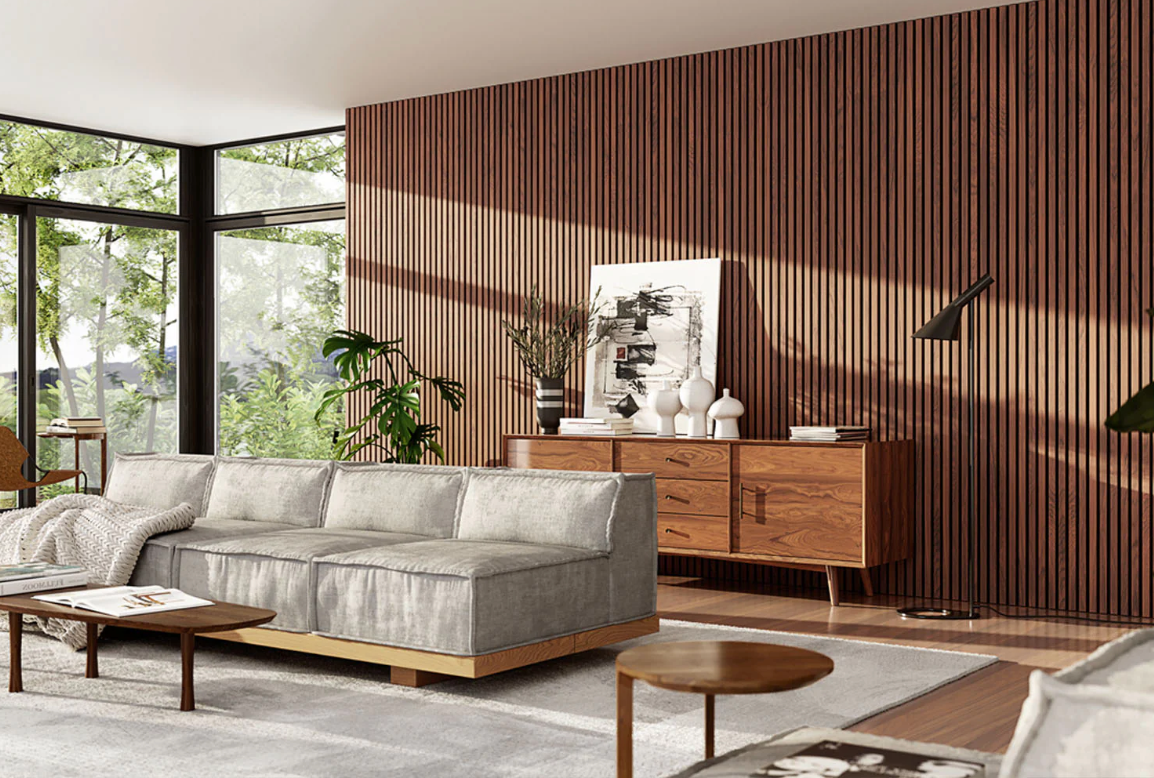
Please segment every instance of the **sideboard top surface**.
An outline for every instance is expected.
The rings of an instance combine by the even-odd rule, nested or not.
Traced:
[[[624,435],[615,436],[603,435],[554,435],[508,434],[503,437],[509,440],[534,440],[557,441],[568,440],[614,442],[612,441],[633,442],[639,441],[650,442],[707,444],[730,445],[811,446],[854,448],[861,448],[869,444],[886,443],[913,443],[907,440],[823,441],[798,441],[786,439],[734,439],[696,438],[684,436],[670,437],[661,437],[650,434]]]

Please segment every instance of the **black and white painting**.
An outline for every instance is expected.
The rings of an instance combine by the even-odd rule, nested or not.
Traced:
[[[598,307],[591,324],[607,336],[586,356],[585,416],[596,417],[618,412],[634,418],[634,433],[657,432],[659,419],[648,406],[647,393],[661,388],[664,381],[670,381],[676,389],[695,366],[701,365],[703,376],[716,385],[721,259],[706,259],[593,266],[591,273],[591,290],[598,295]],[[683,433],[684,414],[678,417],[678,429]]]

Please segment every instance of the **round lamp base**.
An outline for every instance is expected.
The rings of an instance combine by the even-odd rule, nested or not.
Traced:
[[[980,614],[976,608],[968,610],[937,608],[929,607],[912,607],[908,608],[902,608],[897,611],[903,619],[952,620],[970,620],[980,618]]]

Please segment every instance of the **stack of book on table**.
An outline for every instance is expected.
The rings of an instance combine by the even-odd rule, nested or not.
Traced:
[[[100,417],[62,417],[53,419],[46,428],[47,433],[64,434],[106,433],[107,430],[103,421]]]
[[[633,431],[633,420],[616,414],[607,417],[569,418],[561,418],[559,432],[563,435],[600,435],[611,436],[630,435]]]
[[[791,426],[790,431],[790,440],[826,442],[868,440],[870,436],[870,428],[862,426]]]
[[[84,586],[88,580],[87,571],[82,567],[70,565],[62,565],[34,562],[0,565],[0,596],[16,595],[39,591]]]

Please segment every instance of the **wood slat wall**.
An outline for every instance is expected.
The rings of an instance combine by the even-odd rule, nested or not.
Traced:
[[[981,598],[999,603],[1093,613],[1153,615],[1152,439],[1108,433],[1101,424],[1109,409],[1152,376],[1153,332],[1144,310],[1154,304],[1151,183],[1152,14],[1145,0],[1045,0],[1025,4],[352,109],[348,113],[349,324],[385,337],[404,337],[418,366],[463,380],[469,392],[465,410],[454,417],[432,402],[451,463],[499,463],[501,434],[534,431],[531,388],[499,326],[534,283],[558,306],[586,296],[590,265],[719,256],[725,259],[719,381],[747,404],[744,436],[783,437],[789,425],[836,422],[871,425],[882,437],[917,440],[915,558],[879,572],[881,592],[963,597],[965,375],[958,346],[911,341],[910,334],[983,270],[998,281],[978,305]],[[816,583],[806,575],[694,560],[664,562],[670,572]],[[570,408],[580,411],[581,368],[568,376]]]

